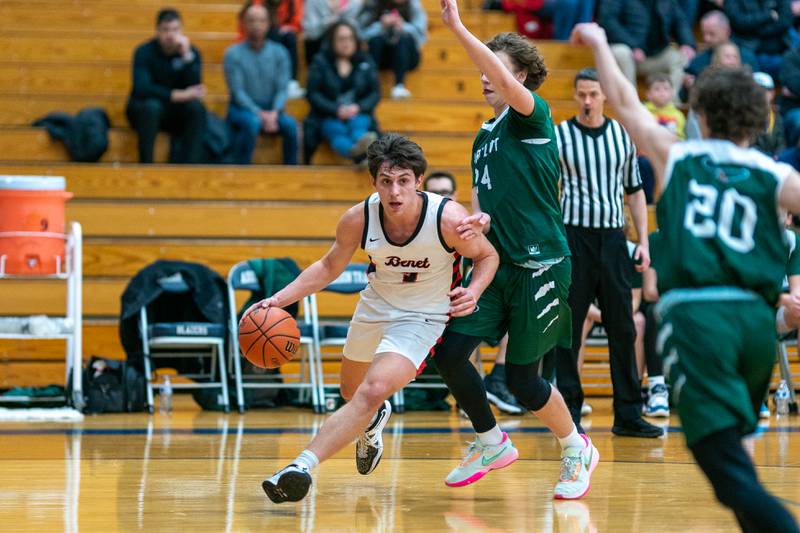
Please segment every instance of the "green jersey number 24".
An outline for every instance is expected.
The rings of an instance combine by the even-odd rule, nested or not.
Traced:
[[[475,185],[477,186],[478,183],[485,185],[488,190],[491,190],[492,188],[490,175],[489,174],[488,165],[484,165],[482,176],[478,168],[474,168],[475,178]]]
[[[721,192],[713,186],[700,184],[692,179],[689,183],[689,191],[690,199],[685,212],[684,224],[685,228],[698,238],[712,238],[716,236],[726,245],[733,250],[740,253],[747,253],[755,247],[754,234],[757,218],[757,210],[755,202],[750,198],[741,194],[735,188],[728,188]],[[714,215],[718,212],[718,217],[715,221]]]

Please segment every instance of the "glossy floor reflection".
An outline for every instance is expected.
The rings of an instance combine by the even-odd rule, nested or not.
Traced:
[[[357,474],[351,447],[318,468],[310,496],[301,503],[276,506],[267,501],[259,486],[263,478],[296,456],[325,418],[295,409],[250,412],[243,416],[203,413],[181,400],[172,416],[116,415],[89,417],[81,424],[0,424],[0,523],[3,531],[149,531],[428,531],[547,531],[570,532],[603,531],[734,531],[736,527],[733,518],[715,502],[711,491],[685,448],[676,417],[670,421],[671,431],[662,439],[646,440],[612,437],[609,401],[594,400],[595,411],[585,425],[602,455],[589,496],[578,502],[553,502],[550,491],[558,475],[558,445],[532,415],[501,419],[520,451],[520,460],[507,469],[492,473],[474,486],[451,490],[442,483],[445,475],[455,465],[470,434],[468,423],[449,413],[411,413],[393,416],[386,431],[386,452],[379,468],[367,478]],[[800,417],[772,418],[762,433],[747,442],[764,483],[800,518]]]

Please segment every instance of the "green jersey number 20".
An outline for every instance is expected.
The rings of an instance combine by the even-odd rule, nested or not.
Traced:
[[[755,247],[754,234],[757,218],[757,209],[755,203],[751,198],[741,195],[735,188],[729,188],[721,191],[710,185],[703,185],[692,179],[689,183],[689,191],[690,198],[685,214],[684,224],[685,228],[698,238],[712,238],[716,236],[726,245],[733,250],[740,253],[747,253]],[[718,212],[717,220],[713,216]]]

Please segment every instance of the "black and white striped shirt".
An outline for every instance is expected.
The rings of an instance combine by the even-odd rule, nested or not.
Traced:
[[[559,124],[556,129],[562,180],[561,203],[564,225],[598,229],[622,228],[624,224],[623,191],[630,194],[642,188],[635,146],[625,130],[616,120],[606,118],[604,124],[596,128],[590,128],[581,124],[574,117]]]

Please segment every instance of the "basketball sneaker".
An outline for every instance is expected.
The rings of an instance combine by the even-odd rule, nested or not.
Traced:
[[[492,470],[503,468],[514,462],[518,457],[518,452],[509,438],[507,433],[503,432],[503,439],[499,445],[483,445],[478,439],[470,444],[466,454],[460,465],[450,472],[445,481],[446,485],[452,487],[466,486],[479,480]]]
[[[590,490],[590,478],[599,461],[599,455],[598,451],[589,438],[582,434],[585,444],[582,448],[577,446],[565,448],[561,454],[561,474],[554,490],[555,499],[569,500],[582,498]]]
[[[583,416],[587,416],[591,414],[592,414],[593,410],[592,406],[589,404],[585,402],[583,402],[581,408],[581,415]]]
[[[507,387],[505,380],[500,377],[492,376],[491,374],[484,377],[484,383],[486,391],[486,395],[489,402],[496,406],[501,411],[508,414],[521,414],[525,412],[524,406],[520,405],[514,396]]]
[[[761,419],[769,419],[770,417],[770,412],[769,407],[768,407],[766,402],[762,402],[759,410],[758,417]]]
[[[382,439],[382,432],[388,421],[392,412],[390,401],[385,400],[383,406],[380,407],[373,420],[365,431],[359,438],[356,443],[356,464],[358,472],[363,475],[368,475],[377,467],[382,457],[384,447]]]
[[[309,470],[304,466],[293,464],[290,465],[278,471],[271,477],[263,481],[262,488],[271,501],[275,503],[292,502],[296,502],[302,500],[306,495],[312,483],[312,479]]]
[[[668,391],[666,385],[660,383],[653,386],[650,390],[650,394],[645,409],[645,416],[652,417],[664,417],[668,418],[670,415]]]

